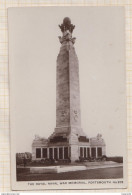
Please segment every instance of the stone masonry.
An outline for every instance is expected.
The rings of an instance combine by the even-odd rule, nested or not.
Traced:
[[[63,19],[63,23],[59,26],[62,32],[62,37],[59,37],[60,42],[61,46],[59,54],[57,58],[57,67],[56,72],[57,76],[56,85],[56,127],[53,133],[47,140],[38,136],[35,139],[32,146],[33,150],[33,160],[37,159],[36,156],[36,151],[40,151],[41,154],[39,155],[38,159],[41,159],[45,157],[49,158],[53,158],[62,159],[69,158],[72,162],[79,159],[81,157],[90,157],[92,154],[95,158],[100,156],[105,155],[105,143],[100,134],[94,138],[88,138],[83,131],[81,127],[81,120],[80,99],[79,76],[79,65],[77,56],[74,48],[75,38],[72,38],[72,33],[75,27],[71,22],[71,20],[67,17]]]

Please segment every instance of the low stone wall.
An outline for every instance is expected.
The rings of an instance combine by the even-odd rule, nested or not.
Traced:
[[[39,174],[44,173],[57,173],[57,166],[53,166],[49,167],[30,167],[30,173],[41,173]]]
[[[49,167],[30,167],[30,173],[36,173],[40,174],[45,173],[54,173],[69,172],[74,171],[85,170],[87,169],[86,166],[53,166]]]

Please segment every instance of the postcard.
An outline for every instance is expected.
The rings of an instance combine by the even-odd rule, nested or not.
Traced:
[[[57,190],[98,189],[127,188],[127,139],[126,111],[125,44],[125,12],[124,7],[109,7],[57,6],[37,7],[8,8],[9,48],[9,73],[10,95],[10,121],[11,143],[11,174],[12,190]]]

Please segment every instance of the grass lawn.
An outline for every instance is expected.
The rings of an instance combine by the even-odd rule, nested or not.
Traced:
[[[54,180],[66,180],[83,179],[108,179],[123,178],[123,168],[121,167],[117,167],[115,168],[108,168],[96,169],[90,170],[78,171],[70,172],[60,173],[56,173],[34,174],[30,173],[29,168],[26,168],[21,171],[20,170],[18,171],[17,169],[17,181],[31,181]]]

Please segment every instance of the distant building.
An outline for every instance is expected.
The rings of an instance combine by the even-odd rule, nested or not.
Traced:
[[[36,136],[32,144],[32,160],[39,160],[44,158],[63,159],[69,159],[73,162],[81,157],[87,158],[92,157],[96,158],[105,155],[105,143],[100,134],[97,135],[97,137],[91,138],[87,137],[83,131],[81,127],[80,99],[79,78],[79,68],[78,59],[74,49],[75,38],[72,38],[72,33],[75,27],[71,22],[70,18],[64,18],[63,23],[59,26],[62,32],[63,36],[59,38],[61,45],[60,51],[57,60],[57,75],[56,106],[56,127],[52,135],[47,139]]]

